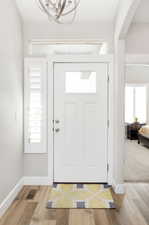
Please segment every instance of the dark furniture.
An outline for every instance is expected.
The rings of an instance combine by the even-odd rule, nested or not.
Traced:
[[[134,140],[138,140],[138,132],[140,128],[141,128],[143,124],[137,123],[138,122],[131,124],[127,124],[127,139]]]
[[[138,144],[141,144],[147,147],[148,149],[149,147],[149,138],[142,135],[143,134],[138,133]]]

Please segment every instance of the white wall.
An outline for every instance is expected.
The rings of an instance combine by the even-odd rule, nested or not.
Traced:
[[[23,157],[22,134],[22,89],[23,91],[22,83],[23,67],[22,69],[23,61],[23,55],[22,48],[23,44],[22,39],[22,30],[21,21],[17,11],[14,4],[14,1],[10,0],[5,0],[1,2],[0,13],[0,78],[0,155],[0,204],[23,175]]]
[[[139,84],[144,83],[149,83],[149,66],[147,65],[148,66],[138,65],[129,65],[131,66],[126,66],[126,84],[127,82],[130,83],[138,84],[141,83]]]
[[[34,176],[38,176],[36,177],[40,176],[41,177],[48,176],[48,154],[25,154],[24,157],[24,176],[29,176],[27,177]]]
[[[148,45],[149,39],[149,23],[135,23],[133,24],[132,24],[129,30],[126,40],[126,52],[130,54],[149,54],[149,43]]]

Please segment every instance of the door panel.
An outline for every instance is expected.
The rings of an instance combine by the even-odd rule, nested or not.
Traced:
[[[54,136],[54,182],[107,182],[107,101],[107,92],[108,88],[107,83],[107,64],[101,63],[55,63],[54,70],[54,125],[55,129]]]

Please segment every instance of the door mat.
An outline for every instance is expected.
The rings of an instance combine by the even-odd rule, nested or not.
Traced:
[[[111,192],[111,186],[110,186],[106,184],[105,185],[99,184],[53,184],[49,199],[47,206],[47,208],[81,208],[102,208],[102,209],[106,208],[110,208],[114,209],[115,207],[114,201]]]

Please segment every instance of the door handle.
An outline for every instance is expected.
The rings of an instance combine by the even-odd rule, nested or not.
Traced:
[[[59,120],[55,120],[56,125],[57,124],[61,122]]]
[[[61,130],[58,128],[56,128],[55,131],[57,133]]]

